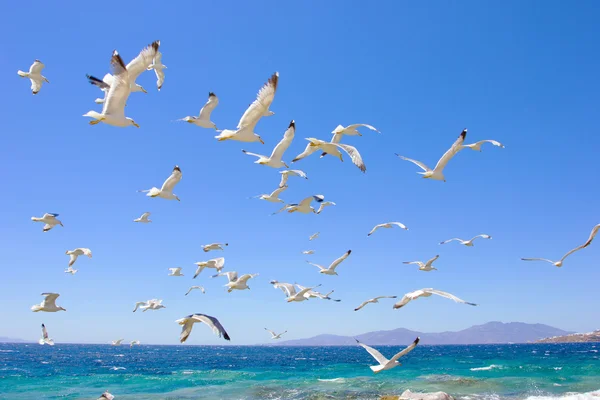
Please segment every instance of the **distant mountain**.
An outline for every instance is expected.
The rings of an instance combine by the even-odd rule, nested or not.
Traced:
[[[594,342],[600,342],[600,329],[595,331],[586,333],[577,333],[566,335],[550,337],[544,338],[537,341],[537,343],[571,343]]]
[[[4,337],[0,337],[0,343],[27,343],[28,341],[20,339]]]
[[[386,331],[380,331],[370,332],[351,337],[325,334],[306,339],[292,340],[278,342],[273,345],[298,346],[337,346],[352,345],[356,343],[354,338],[371,345],[401,345],[411,343],[418,335],[421,339],[421,343],[434,345],[445,344],[492,344],[533,342],[551,336],[560,336],[572,333],[543,324],[530,324],[517,322],[505,323],[494,321],[482,325],[478,325],[456,332],[426,333],[413,331],[402,328]]]

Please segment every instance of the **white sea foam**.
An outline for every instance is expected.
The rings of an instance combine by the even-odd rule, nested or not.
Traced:
[[[559,371],[557,370],[562,370],[563,367],[554,367],[553,369]]]
[[[115,371],[119,370],[124,370],[127,368],[123,367],[113,367],[110,369]]]
[[[485,367],[472,368],[469,370],[474,371],[486,371],[494,369],[502,368],[502,366],[498,365],[496,365],[492,364],[492,365]]]
[[[344,383],[345,381],[345,379],[340,377],[341,378],[324,379],[318,379],[318,381],[323,382],[331,382]]]
[[[596,390],[596,391],[584,393],[579,393],[569,392],[562,395],[556,396],[530,396],[525,399],[528,400],[596,400],[600,399],[600,390]]]

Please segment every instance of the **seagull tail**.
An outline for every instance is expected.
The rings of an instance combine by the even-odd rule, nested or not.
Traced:
[[[19,70],[18,69],[17,73],[19,76],[24,77],[28,77],[29,75],[29,73]]]
[[[375,373],[381,372],[383,370],[384,366],[380,365],[376,365],[378,366],[370,366],[370,369]]]

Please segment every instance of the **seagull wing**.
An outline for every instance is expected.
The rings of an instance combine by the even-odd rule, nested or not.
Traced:
[[[432,289],[425,289],[424,292],[427,293],[436,294],[436,295],[450,299],[458,303],[468,304],[469,305],[475,306],[478,304],[468,302],[461,299],[456,296],[449,293],[438,290]]]
[[[277,336],[277,334],[273,331],[266,328],[264,329],[269,332],[272,336]]]
[[[305,207],[309,206],[312,201],[314,200],[314,196],[309,196],[301,201],[298,206],[301,207]]]
[[[191,333],[195,320],[194,321],[191,317],[193,316],[188,316],[188,317],[181,319],[177,321],[181,326],[182,324],[182,330],[180,336],[180,342],[183,343],[185,342]]]
[[[43,301],[44,306],[49,307],[56,306],[55,301],[56,303],[56,299],[61,295],[57,293],[43,293],[40,295],[45,296],[45,297]]]
[[[351,254],[351,250],[349,250],[346,252],[340,257],[334,261],[332,263],[329,267],[329,269],[333,271],[337,266],[347,258]]]
[[[308,156],[314,153],[319,149],[318,145],[315,144],[311,141],[309,141],[304,151],[295,157],[291,162],[295,162]]]
[[[464,142],[466,135],[466,130],[463,130],[456,141],[455,141],[451,147],[440,159],[436,165],[434,169],[438,171],[442,171],[445,167],[451,158],[455,156],[462,149],[462,145]]]
[[[279,282],[274,284],[274,287],[282,290],[287,296],[288,297],[294,296],[296,293],[296,289],[293,284],[285,283],[279,283]]]
[[[437,255],[427,261],[426,264],[426,265],[430,265],[436,260],[439,258],[439,255]]]
[[[280,188],[286,186],[286,184],[288,179],[288,175],[287,173],[283,173],[284,171],[283,171],[279,173],[281,173],[281,180],[279,186]]]
[[[415,292],[411,292],[404,295],[401,300],[397,302],[393,305],[393,309],[397,309],[402,307],[409,303],[412,299],[413,301],[413,296],[411,295]]]
[[[353,124],[348,126],[347,125],[346,129],[351,130],[351,129],[355,129],[361,127],[365,127],[369,129],[377,132],[379,133],[381,132],[374,127],[370,125],[366,124]]]
[[[259,91],[256,99],[248,108],[242,116],[237,127],[239,129],[250,126],[254,127],[258,121],[269,108],[274,98],[277,89],[279,73],[277,72],[269,78],[267,82]]]
[[[399,222],[389,222],[388,224],[396,225],[397,226],[405,230],[408,230],[408,228],[403,224]]]
[[[380,365],[385,365],[389,360],[382,355],[379,351],[369,346],[362,343],[355,339],[359,345],[363,347]]]
[[[451,238],[453,239],[446,240],[442,242],[439,243],[441,244],[445,244],[450,242],[455,241],[463,242],[463,240],[458,238]]]
[[[587,241],[582,245],[577,247],[565,254],[562,259],[563,260],[568,256],[573,253],[586,247],[590,245],[595,237],[597,233],[600,228],[600,224],[594,226]]]
[[[309,264],[317,267],[321,270],[326,270],[326,268],[320,265],[307,261],[305,261]]]
[[[42,70],[45,66],[41,61],[37,60],[35,60],[33,64],[30,67],[29,73],[32,74],[40,74]]]
[[[163,192],[167,192],[172,193],[173,190],[176,184],[181,180],[182,176],[181,169],[177,166],[175,166],[172,172],[172,173],[163,184],[161,188],[162,193]]]
[[[470,240],[471,242],[478,238],[491,239],[491,236],[486,234],[481,234],[479,235],[478,235],[474,237]]]
[[[273,197],[278,198],[279,195],[284,191],[288,189],[288,186],[282,186],[273,191],[270,195],[270,197]]]
[[[403,350],[395,355],[389,360],[392,361],[396,361],[410,352],[415,349],[418,344],[421,338],[417,337],[413,343]]]
[[[104,91],[108,91],[110,88],[110,84],[108,84],[102,80],[90,75],[86,75],[90,84],[97,86],[99,88]]]
[[[273,160],[277,160],[281,161],[284,153],[288,148],[292,142],[295,135],[295,123],[292,119],[282,139],[276,146],[273,150],[270,158]]]
[[[209,95],[208,100],[205,105],[204,105],[200,111],[199,116],[200,119],[209,121],[212,112],[217,106],[219,102],[218,98],[214,93],[210,92]]]
[[[118,118],[125,118],[124,108],[125,108],[127,100],[130,94],[130,87],[127,69],[119,53],[115,50],[112,55],[111,60],[111,66],[113,73],[113,81],[111,84],[103,106],[102,114],[108,115],[112,115]]]
[[[146,219],[152,214],[149,212],[145,212],[145,214],[144,212],[140,218],[141,219]]]
[[[372,302],[372,299],[365,301],[358,306],[358,307],[353,310],[356,311],[357,311],[361,309],[368,304]]]
[[[222,337],[226,340],[230,340],[229,336],[217,318],[210,316],[202,314],[194,314],[190,317],[197,321],[202,322],[209,326],[212,330],[215,335]]]
[[[228,280],[228,282],[236,282],[238,279],[238,275],[236,271],[231,271],[229,272],[219,273],[215,275],[213,275],[213,277],[226,276]]]
[[[257,274],[243,274],[238,280],[237,278],[237,282],[246,282],[250,279],[255,277],[259,275]]]
[[[139,307],[142,306],[146,305],[148,303],[146,302],[136,302],[135,307],[133,311],[134,312],[136,312]]]
[[[386,224],[379,224],[374,227],[373,228],[369,233],[368,236],[372,235],[375,231],[384,226]]]
[[[405,160],[411,162],[415,164],[425,171],[427,172],[432,170],[423,163],[419,161],[412,159],[396,154],[400,159]]]
[[[143,49],[136,58],[135,58],[127,64],[126,68],[128,72],[128,79],[129,83],[133,84],[139,75],[144,71],[152,64],[154,59],[158,52],[158,49],[160,45],[160,41],[155,41]]]
[[[549,263],[554,264],[555,262],[551,260],[543,258],[521,258],[521,260],[526,261],[544,261]]]
[[[360,154],[356,148],[352,146],[344,144],[338,144],[340,143],[334,145],[338,146],[336,147],[343,149],[350,157],[352,161],[362,172],[366,172],[366,167],[364,163]]]
[[[397,296],[379,296],[374,299],[377,300],[385,298],[397,298]]]
[[[42,335],[44,339],[48,339],[48,335],[47,330],[44,324],[41,325],[42,329]]]

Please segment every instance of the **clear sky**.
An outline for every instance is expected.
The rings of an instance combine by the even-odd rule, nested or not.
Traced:
[[[25,8],[15,3],[5,4],[0,32],[5,39],[0,52],[2,135],[0,166],[3,181],[0,267],[1,336],[37,339],[43,321],[57,342],[106,342],[119,338],[150,343],[177,344],[180,331],[174,320],[196,311],[218,317],[237,345],[269,342],[264,327],[288,333],[289,340],[322,333],[351,334],[402,327],[424,331],[455,330],[494,320],[542,323],[581,332],[597,328],[600,242],[571,256],[560,270],[546,263],[520,262],[520,257],[558,258],[585,240],[598,218],[598,122],[600,6],[597,2],[526,1],[328,2],[173,2],[105,2],[98,7],[73,3],[59,7],[34,0]],[[269,154],[293,118],[297,123],[296,137],[283,158],[288,162],[305,148],[305,137],[327,139],[337,124],[370,123],[381,131],[343,139],[360,150],[368,169],[364,175],[348,161],[312,156],[293,165],[307,172],[309,180],[292,177],[282,197],[291,203],[317,193],[338,204],[319,215],[283,214],[268,216],[279,206],[247,197],[273,191],[280,180],[276,170],[254,164],[240,149]],[[102,93],[86,81],[85,74],[105,75],[113,48],[127,61],[155,39],[160,39],[167,79],[158,93],[154,72],[143,73],[138,80],[150,93],[132,93],[126,111],[142,128],[91,127],[81,114],[101,108],[92,101]],[[233,128],[261,85],[274,71],[280,71],[280,83],[272,108],[276,115],[261,120],[256,129],[267,143],[216,142],[215,132],[173,120],[197,113],[211,90],[221,99],[212,117],[219,127]],[[447,183],[421,179],[416,166],[395,157],[395,152],[433,165],[464,128],[468,128],[467,142],[495,138],[507,146],[458,153],[445,170]],[[399,295],[425,286],[448,291],[481,306],[467,307],[439,298],[422,299],[394,312],[391,301],[352,311],[362,301],[378,295]],[[194,262],[224,255],[227,270],[260,274],[246,291],[225,292],[225,278],[209,279],[212,269],[193,280]],[[290,304],[268,283],[270,279],[334,289],[341,302],[312,301]],[[177,163],[184,175],[175,192],[182,202],[148,198],[135,191],[161,185]],[[47,65],[43,73],[50,80],[35,97],[16,70],[27,70],[36,57]],[[34,314],[29,309],[45,290],[62,294],[58,301],[68,312]],[[339,276],[323,276],[305,262],[307,248],[317,251],[309,260],[326,265],[350,248],[352,255],[338,268]],[[68,262],[65,250],[89,246],[94,259],[79,258],[75,277],[62,273]],[[58,212],[64,225],[45,234],[29,217]],[[135,301],[161,297],[168,308],[155,312],[131,313]],[[468,238],[481,233],[493,235],[493,240],[477,242],[474,248],[438,242],[453,237]],[[198,325],[187,343],[204,344],[225,343]],[[401,261],[426,260],[439,253],[438,271],[426,273]],[[411,230],[382,230],[367,238],[373,225],[394,220],[404,222]],[[223,252],[202,253],[201,244],[224,241],[231,245]],[[131,221],[145,211],[152,211],[153,224],[135,224]],[[169,267],[183,267],[184,278],[167,277]],[[184,294],[191,284],[206,286],[207,293]],[[322,235],[311,243],[307,237],[318,230]]]

